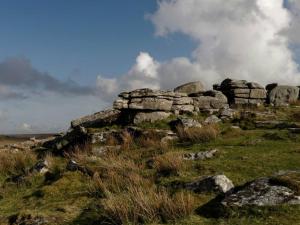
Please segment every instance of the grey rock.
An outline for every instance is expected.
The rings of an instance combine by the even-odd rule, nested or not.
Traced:
[[[216,115],[212,115],[208,117],[207,117],[204,122],[206,124],[216,124],[222,121],[223,120],[219,119]]]
[[[264,206],[274,206],[284,204],[300,204],[300,197],[299,193],[295,190],[287,185],[285,182],[281,182],[276,179],[272,178],[261,178],[248,183],[234,191],[230,195],[226,196],[222,203],[223,205],[228,206],[236,206],[240,207],[249,205]]]
[[[202,126],[199,122],[191,118],[179,118],[176,120],[171,122],[172,126],[175,127],[182,127],[183,129],[194,128],[196,127],[201,128]]]
[[[209,91],[207,92],[199,93],[195,95],[193,95],[194,105],[196,107],[200,110],[207,109],[218,109],[223,108],[226,104],[227,106],[227,98],[222,92],[216,91]]]
[[[194,182],[188,183],[185,186],[186,189],[191,190],[197,193],[206,192],[211,192],[224,193],[222,194],[227,193],[233,189],[235,187],[234,186],[231,180],[229,179],[224,175],[218,175],[214,176],[210,176],[202,178],[199,180]]]
[[[219,115],[222,120],[227,120],[234,119],[235,115],[236,115],[236,111],[235,110],[228,107],[226,107],[220,110],[220,114]]]
[[[136,114],[134,118],[134,124],[139,124],[143,122],[153,122],[166,119],[167,118],[172,114],[168,112],[161,112],[157,111],[159,112],[141,112]]]
[[[252,99],[266,99],[267,95],[266,91],[263,89],[251,89],[251,90],[249,98]]]
[[[172,106],[173,104],[173,100],[155,98],[151,97],[147,97],[143,98],[132,98],[129,104],[129,109],[140,110],[144,110],[163,111],[171,111]]]
[[[71,127],[73,128],[79,126],[87,128],[90,127],[98,127],[110,125],[115,124],[117,123],[120,117],[121,113],[119,110],[111,109],[107,110],[106,110],[90,115],[74,120],[71,123]]]
[[[184,154],[183,158],[186,160],[201,160],[210,159],[214,157],[218,152],[218,150],[217,149],[213,149],[213,150],[201,152],[193,153],[188,153]]]
[[[43,174],[49,171],[49,162],[46,160],[41,160],[39,161],[30,169],[30,173],[34,173],[35,172]]]
[[[292,102],[294,102],[298,100],[299,92],[299,88],[295,86],[278,86],[273,89],[270,92],[268,98],[269,96],[269,103],[273,104],[276,106],[283,106],[288,105]]]
[[[172,112],[176,115],[178,115],[186,113],[192,113],[196,110],[195,109],[194,105],[173,105],[171,109]]]
[[[77,126],[77,127],[70,129],[64,134],[57,137],[48,141],[44,142],[42,146],[48,149],[50,149],[56,151],[60,151],[69,146],[78,144],[79,143],[83,143],[87,141],[88,141],[88,137],[87,130],[83,127]]]
[[[174,91],[175,92],[190,94],[201,92],[205,91],[204,84],[203,86],[202,82],[198,81],[196,82],[192,82],[184,84],[175,88]]]
[[[118,110],[127,109],[128,109],[128,105],[129,101],[128,99],[124,99],[120,98],[116,100],[115,100],[113,104],[113,108]]]

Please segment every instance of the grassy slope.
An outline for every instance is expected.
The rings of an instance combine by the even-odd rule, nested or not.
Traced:
[[[216,140],[205,144],[183,145],[184,144],[173,146],[168,154],[173,154],[187,152],[196,152],[216,148],[220,151],[218,157],[204,161],[187,161],[180,169],[177,175],[157,177],[157,185],[167,185],[175,181],[183,181],[192,180],[204,175],[224,174],[232,180],[236,186],[256,178],[264,176],[269,176],[281,170],[295,170],[300,168],[300,135],[290,135],[284,130],[253,130],[245,131],[230,129],[224,126],[222,135]],[[18,186],[14,184],[6,184],[1,187],[0,192],[1,197],[0,204],[0,223],[6,224],[6,217],[19,213],[45,216],[51,224],[93,224],[101,215],[101,200],[89,194],[91,179],[78,172],[64,172],[66,161],[59,158],[54,158],[54,164],[58,166],[63,174],[61,178],[49,184],[45,184],[44,179],[40,174],[29,178],[31,184]],[[281,206],[283,207],[257,208],[243,210],[233,213],[227,218],[206,218],[195,213],[188,218],[176,222],[176,224],[228,224],[232,225],[245,224],[262,224],[295,225],[300,224],[300,206]],[[200,207],[215,197],[214,194],[199,194],[194,196],[197,200],[197,206]],[[134,160],[147,161],[147,157],[153,153],[142,154],[136,151],[123,153],[131,156]],[[150,176],[155,174],[154,169],[145,169],[142,173]],[[1,174],[2,184],[6,176]]]

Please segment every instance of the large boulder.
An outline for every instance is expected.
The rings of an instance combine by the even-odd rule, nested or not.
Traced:
[[[270,104],[274,104],[276,106],[284,106],[289,104],[298,100],[299,92],[299,88],[295,86],[277,86],[271,90],[268,96],[269,100],[268,98]]]
[[[248,82],[245,80],[239,80],[229,79],[229,78],[224,80],[218,88],[220,90],[226,95],[230,104],[235,105],[259,105],[264,103],[266,99],[267,95],[267,93],[263,86],[257,83],[253,82]]]
[[[78,126],[85,127],[85,128],[94,127],[98,127],[105,126],[109,125],[116,124],[120,118],[121,113],[119,110],[113,109],[108,109],[110,110],[106,110],[90,115],[71,121],[71,127],[74,128]]]
[[[201,110],[208,109],[220,109],[226,107],[228,102],[227,103],[227,98],[222,92],[213,90],[214,91],[209,91],[195,94],[191,95],[193,97],[194,103],[195,108],[196,108],[201,111]]]
[[[175,92],[190,94],[201,92],[205,91],[204,85],[199,81],[195,81],[197,82],[192,82],[184,84],[175,88],[174,91]]]
[[[290,171],[275,176],[270,178],[261,178],[245,184],[241,187],[236,188],[230,195],[226,196],[222,202],[223,205],[228,206],[237,206],[239,207],[252,205],[261,206],[273,206],[283,204],[300,204],[300,172],[294,171]]]

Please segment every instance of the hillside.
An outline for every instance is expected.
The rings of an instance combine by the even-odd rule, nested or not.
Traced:
[[[299,88],[274,84],[265,87],[253,82],[226,79],[219,85],[214,85],[214,90],[205,90],[201,82],[194,82],[176,88],[172,91],[142,89],[121,93],[112,108],[72,121],[68,132],[43,139],[31,139],[23,142],[11,143],[10,141],[0,148],[0,224],[38,225],[45,224],[62,224],[66,225],[85,224],[157,224],[210,225],[215,224],[244,225],[261,224],[295,225],[300,224],[300,119]]]

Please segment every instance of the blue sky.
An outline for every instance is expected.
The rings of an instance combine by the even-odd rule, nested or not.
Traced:
[[[0,133],[32,133],[65,131],[69,126],[70,120],[110,107],[119,92],[138,88],[171,89],[183,83],[198,80],[202,81],[208,90],[215,84],[228,77],[258,82],[264,85],[268,83],[295,84],[300,85],[299,63],[300,59],[300,0],[213,0],[76,0],[0,0]]]
[[[21,56],[31,59],[32,65],[42,71],[46,71],[57,78],[64,79],[72,78],[78,81],[91,83],[95,81],[95,77],[100,73],[106,76],[122,74],[129,70],[137,55],[141,50],[149,52],[160,61],[176,56],[188,56],[195,45],[189,38],[182,35],[177,35],[166,38],[154,37],[154,27],[149,20],[144,19],[146,14],[154,12],[157,7],[155,0],[91,0],[87,1],[77,0],[62,1],[58,0],[28,0],[24,1],[14,0],[1,0],[0,15],[0,25],[1,29],[0,42],[0,60],[10,57]]]

